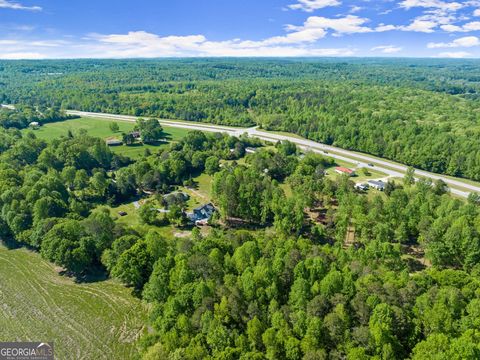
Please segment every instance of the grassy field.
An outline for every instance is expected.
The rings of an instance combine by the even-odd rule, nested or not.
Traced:
[[[336,161],[336,165],[327,169],[327,175],[337,178],[342,175],[335,173],[335,168],[337,165],[353,169],[355,169],[356,175],[350,179],[356,183],[369,180],[383,178],[387,176],[387,174],[371,168],[366,168],[368,175],[365,175],[364,169],[357,169],[353,166],[352,166],[345,162],[341,161]]]
[[[76,119],[47,124],[36,130],[31,130],[27,129],[23,131],[33,131],[37,137],[48,141],[63,136],[67,135],[68,131],[75,133],[82,129],[86,130],[89,135],[105,139],[113,137],[121,139],[122,132],[131,132],[136,124],[132,122],[110,120],[108,119],[82,118]],[[147,148],[154,151],[164,145],[155,146],[153,145],[139,145],[135,146],[121,146],[111,147],[111,150],[133,158],[140,156]],[[168,141],[177,141],[186,135],[189,130],[163,126]],[[119,126],[119,131],[115,133],[111,131],[110,126],[115,121]]]
[[[173,238],[176,231],[174,227],[169,225],[163,226],[157,226],[145,224],[143,225],[138,213],[138,210],[134,204],[134,202],[128,202],[130,203],[121,204],[115,207],[111,207],[105,206],[109,210],[112,217],[117,223],[133,227],[137,232],[143,236],[147,234],[149,230],[156,230],[158,233],[166,238]],[[145,198],[138,200],[138,205],[141,206],[144,201],[148,199],[146,196]],[[127,215],[121,217],[118,213],[122,211],[127,213]]]
[[[195,208],[201,205],[211,202],[211,184],[213,179],[212,176],[204,173],[200,175],[193,178],[196,183],[196,188],[192,189],[185,187],[179,187],[179,190],[188,194],[190,198],[187,202],[187,206],[186,210],[191,211]]]
[[[0,341],[54,341],[56,359],[136,359],[136,340],[143,331],[143,325],[146,321],[147,313],[145,305],[131,295],[131,290],[111,280],[84,284],[76,284],[71,279],[59,275],[54,266],[44,260],[36,253],[23,249],[10,250],[0,244],[0,310]]]

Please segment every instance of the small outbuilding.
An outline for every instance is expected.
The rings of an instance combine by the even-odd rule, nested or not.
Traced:
[[[29,122],[29,127],[35,129],[40,127],[40,123],[38,122],[31,122],[30,124]]]
[[[175,191],[168,194],[163,195],[163,198],[166,200],[174,198],[179,198],[185,201],[188,201],[190,197],[187,193],[180,191]]]
[[[351,169],[343,167],[336,167],[335,170],[335,172],[343,175],[354,176],[355,176],[355,171]]]
[[[121,140],[117,139],[107,139],[106,142],[107,145],[110,146],[119,146],[123,144],[123,142]]]
[[[361,191],[367,191],[369,189],[369,185],[366,183],[360,183],[362,184],[357,184],[356,183],[355,188]]]

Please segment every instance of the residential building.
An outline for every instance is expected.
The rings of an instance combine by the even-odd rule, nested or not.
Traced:
[[[380,191],[384,191],[385,189],[386,183],[380,180],[369,180],[368,182],[369,186],[373,187],[375,189]]]
[[[141,133],[138,131],[134,131],[130,132],[130,135],[135,139],[140,139],[141,137]]]
[[[213,204],[209,203],[198,207],[194,209],[191,213],[187,213],[187,217],[190,221],[196,225],[206,225],[215,211],[215,206],[214,208]]]

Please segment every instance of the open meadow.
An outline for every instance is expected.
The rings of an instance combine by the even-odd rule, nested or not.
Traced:
[[[35,130],[23,130],[26,131],[33,131],[38,138],[48,140],[59,138],[68,134],[68,131],[75,133],[82,129],[87,131],[90,136],[97,137],[104,139],[111,138],[122,139],[122,133],[127,133],[133,131],[136,123],[124,121],[118,121],[106,119],[88,118],[78,118],[75,119],[46,124]],[[144,153],[146,149],[153,151],[165,145],[165,142],[159,145],[154,145],[140,144],[128,146],[123,145],[111,147],[113,151],[130,157],[135,158]],[[167,141],[177,141],[183,137],[189,130],[163,126]],[[120,129],[114,133],[110,128],[111,123],[117,123]]]
[[[59,275],[56,268],[38,254],[22,248],[10,250],[0,244],[0,305],[2,309],[0,313],[0,340],[5,341],[54,341],[56,359],[135,359],[136,349],[136,341],[143,332],[147,310],[140,300],[131,295],[131,290],[112,280],[78,284],[69,278]]]

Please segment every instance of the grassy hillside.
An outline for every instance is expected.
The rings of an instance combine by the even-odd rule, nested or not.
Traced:
[[[47,124],[34,131],[35,135],[40,139],[51,140],[62,136],[66,136],[69,130],[74,133],[82,129],[86,130],[90,136],[102,138],[104,139],[114,137],[121,139],[123,132],[129,132],[133,130],[135,123],[131,122],[92,118],[79,118],[65,121]],[[112,150],[134,158],[143,153],[147,148],[153,151],[160,146],[146,145],[137,145],[135,146],[124,146],[112,147]],[[167,140],[176,141],[185,136],[188,131],[187,129],[180,129],[169,127],[164,127],[164,131],[166,135]],[[110,129],[110,123],[116,122],[119,126],[119,131],[115,133]],[[27,129],[23,131],[33,131]]]
[[[44,260],[37,254],[24,249],[9,250],[0,244],[0,305],[3,309],[0,313],[0,340],[5,341],[54,341],[56,358],[61,359],[134,359],[136,352],[135,341],[142,332],[146,317],[146,308],[140,301],[130,295],[130,290],[113,281],[104,281],[86,284],[76,284],[71,279],[59,276],[54,266]]]

